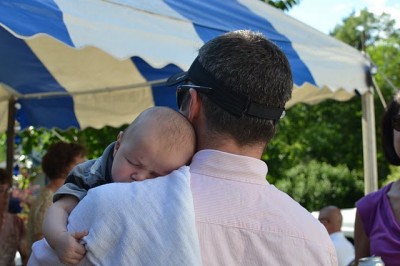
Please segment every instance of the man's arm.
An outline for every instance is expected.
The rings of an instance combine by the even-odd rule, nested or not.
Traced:
[[[68,217],[71,212],[79,202],[77,198],[73,196],[66,195],[51,205],[46,214],[43,224],[43,234],[50,246],[56,251],[57,255],[62,263],[70,265],[71,264],[77,264],[82,259],[86,252],[85,247],[78,241],[88,233],[86,231],[78,232],[68,233],[67,226]]]

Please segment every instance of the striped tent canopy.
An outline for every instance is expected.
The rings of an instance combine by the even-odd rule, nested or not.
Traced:
[[[16,101],[16,118],[23,129],[29,126],[66,129],[73,126],[82,129],[88,127],[119,126],[132,121],[142,110],[155,105],[175,107],[175,89],[163,85],[167,77],[180,71],[187,70],[202,44],[221,34],[232,30],[247,29],[261,32],[283,49],[289,59],[294,76],[295,86],[292,99],[286,107],[301,102],[313,104],[329,98],[344,101],[355,95],[355,90],[362,94],[368,90],[369,63],[360,52],[296,20],[282,12],[258,0],[227,0],[221,1],[203,0],[41,0],[2,0],[0,7],[0,132],[4,132],[7,127],[7,114],[10,100]]]

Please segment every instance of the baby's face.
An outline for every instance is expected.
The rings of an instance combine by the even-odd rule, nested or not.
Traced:
[[[127,182],[140,181],[166,175],[184,165],[187,161],[187,156],[185,155],[174,152],[167,152],[158,147],[164,146],[162,145],[158,145],[157,140],[151,138],[151,134],[147,136],[131,138],[131,139],[126,138],[121,141],[118,149],[114,150],[114,159],[112,167],[112,177],[114,182]]]

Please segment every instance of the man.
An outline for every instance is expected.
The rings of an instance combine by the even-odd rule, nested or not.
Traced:
[[[266,164],[260,159],[264,150],[274,134],[277,122],[284,113],[284,105],[290,98],[293,84],[291,71],[287,58],[279,48],[259,34],[248,31],[237,31],[222,35],[205,44],[187,72],[175,75],[168,80],[167,85],[177,85],[177,99],[180,110],[193,123],[197,137],[198,152],[194,155],[190,166],[192,190],[197,229],[203,265],[337,265],[336,254],[331,242],[324,229],[312,215],[287,195],[268,183],[265,179],[268,169]]]
[[[293,84],[291,70],[287,59],[280,49],[261,35],[250,31],[237,31],[227,33],[208,42],[199,50],[199,54],[192,64],[188,72],[175,75],[168,80],[167,85],[173,86],[177,85],[177,100],[180,110],[193,124],[197,136],[197,150],[190,165],[190,197],[193,201],[195,231],[198,238],[202,265],[337,265],[335,250],[324,227],[306,210],[287,195],[266,182],[267,165],[260,159],[267,145],[274,135],[277,122],[284,113],[284,105],[290,98]],[[135,232],[154,232],[153,228],[139,222],[139,216],[126,218],[137,227]],[[140,206],[140,202],[131,199],[127,202],[124,195],[120,193],[112,198],[122,206]],[[141,254],[128,245],[124,246],[119,248],[130,252],[130,258],[140,258]],[[147,246],[139,241],[142,250],[157,250],[164,245],[155,244]],[[111,244],[119,241],[103,241],[105,250],[116,250]],[[159,222],[166,222],[176,216],[167,216],[160,212]],[[166,199],[161,201],[164,207],[174,205]],[[172,223],[160,237],[176,227]],[[120,213],[118,217],[128,217],[130,213],[125,211]],[[89,235],[96,235],[96,228],[90,227]],[[134,236],[129,242],[136,243]],[[183,237],[188,234],[177,233]],[[103,218],[95,220],[101,223]],[[183,246],[190,247],[195,246],[191,244]],[[160,178],[148,181],[155,182]],[[92,252],[88,248],[88,256]]]
[[[318,219],[325,227],[328,232],[336,250],[339,266],[346,266],[353,262],[355,255],[354,247],[352,243],[347,239],[341,231],[342,221],[342,216],[341,212],[339,208],[335,206],[326,206],[320,210]]]

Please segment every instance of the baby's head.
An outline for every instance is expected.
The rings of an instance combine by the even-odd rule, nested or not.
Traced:
[[[115,182],[124,182],[141,181],[147,179],[165,175],[190,162],[195,150],[195,135],[194,130],[190,122],[181,114],[167,107],[152,107],[142,112],[125,131],[119,134],[114,149],[114,159],[112,167],[112,177]]]

